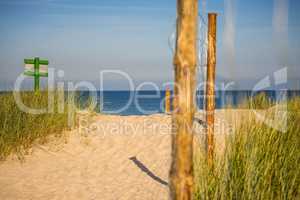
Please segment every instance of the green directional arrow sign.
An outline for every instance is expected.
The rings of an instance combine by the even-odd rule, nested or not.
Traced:
[[[33,76],[34,78],[34,89],[36,92],[39,91],[40,83],[40,77],[48,77],[48,64],[49,64],[48,60],[41,60],[37,57],[33,59],[24,59],[25,66],[25,70],[24,74],[28,76]]]

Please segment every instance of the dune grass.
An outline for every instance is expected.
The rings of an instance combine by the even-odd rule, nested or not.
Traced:
[[[267,96],[268,95],[264,92],[261,92],[253,96],[248,99],[246,99],[238,106],[239,108],[256,109],[266,109],[271,107],[275,105],[275,102],[272,102],[271,98]]]
[[[224,155],[216,157],[214,168],[210,169],[206,163],[205,152],[200,152],[195,158],[195,174],[196,178],[195,199],[268,199],[300,199],[300,166],[299,168],[300,159],[300,98],[296,98],[288,102],[288,111],[286,132],[284,132],[274,129],[262,123],[254,121],[244,122],[240,128],[235,133],[230,140]],[[264,107],[266,106],[266,101],[260,96],[258,103]]]
[[[63,112],[59,113],[57,112],[58,102],[55,95],[54,108],[54,112],[36,115],[21,111],[17,105],[12,92],[8,92],[0,94],[0,160],[3,160],[12,153],[16,153],[18,156],[22,157],[26,151],[26,150],[30,148],[34,142],[44,143],[49,135],[60,136],[64,130],[66,130],[68,126],[68,121],[67,106],[66,102],[63,102],[65,108]],[[31,108],[47,108],[48,102],[48,92],[42,92],[38,93],[30,92],[21,92],[22,102],[27,106]]]

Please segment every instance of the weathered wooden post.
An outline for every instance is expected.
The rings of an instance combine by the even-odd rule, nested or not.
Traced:
[[[214,153],[214,122],[215,100],[215,77],[216,55],[216,32],[217,14],[213,13],[209,13],[208,16],[208,40],[207,73],[206,96],[207,100],[206,103],[206,111],[207,133],[207,143],[208,147],[207,151],[208,155],[207,154],[208,162],[209,166],[213,167]]]
[[[170,112],[171,114],[171,93],[169,88],[166,88],[165,95],[165,113],[169,114]]]
[[[177,0],[177,28],[176,49],[174,57],[175,75],[174,99],[173,118],[173,131],[174,133],[172,137],[172,163],[170,173],[170,190],[172,199],[181,200],[190,200],[193,196],[193,186],[194,182],[193,173],[193,137],[192,128],[195,109],[195,100],[196,76],[197,54],[197,42],[198,8],[198,0]]]

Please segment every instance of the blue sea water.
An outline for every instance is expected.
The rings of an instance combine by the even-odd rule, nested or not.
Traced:
[[[98,91],[94,94],[86,91],[81,91],[76,95],[80,102],[85,102],[91,96],[96,98],[98,103],[97,110],[99,112],[108,114],[127,115],[146,115],[164,112],[164,105],[165,91],[102,91],[104,92]],[[228,106],[235,107],[256,94],[251,91],[217,91],[215,99],[217,109],[223,108]],[[300,96],[300,91],[270,91],[263,91],[268,97],[272,101],[279,101],[296,96]],[[203,92],[198,90],[196,100],[198,109],[203,109]]]

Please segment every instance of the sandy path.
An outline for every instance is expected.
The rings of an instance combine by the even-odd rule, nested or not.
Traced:
[[[33,147],[31,154],[25,157],[25,162],[22,163],[16,159],[11,158],[0,164],[0,200],[55,199],[59,200],[66,199],[75,199],[86,200],[99,199],[103,200],[136,199],[150,200],[168,199],[168,176],[171,157],[171,138],[170,134],[171,119],[168,115],[136,116],[126,117],[101,115],[80,121],[81,128],[68,134],[67,142],[54,140],[46,145]],[[243,115],[247,116],[249,111],[217,111],[216,116],[216,129],[217,145],[221,150],[224,146],[224,136],[218,133],[229,133],[233,124],[237,123],[236,120],[241,121]],[[197,132],[204,132],[198,124]],[[199,118],[203,118],[203,114],[198,114]]]
[[[169,124],[171,119],[167,116],[157,115],[150,118],[144,117],[127,117],[109,116],[97,117],[98,125],[98,131],[94,131],[87,136],[83,136],[81,133],[75,132],[71,133],[68,140],[68,143],[57,149],[56,144],[48,144],[45,146],[33,148],[33,152],[30,156],[26,156],[26,161],[22,164],[16,160],[8,160],[0,165],[0,199],[60,199],[108,199],[168,199],[168,187],[165,182],[168,182],[168,173],[170,162],[170,135],[157,133],[157,128],[150,126],[163,123]],[[142,125],[148,126],[143,132]],[[128,129],[118,133],[117,129],[122,130]],[[104,128],[107,134],[103,137]],[[107,126],[102,129],[101,124]],[[111,134],[108,134],[107,130],[111,130]],[[164,132],[169,133],[168,128]]]

